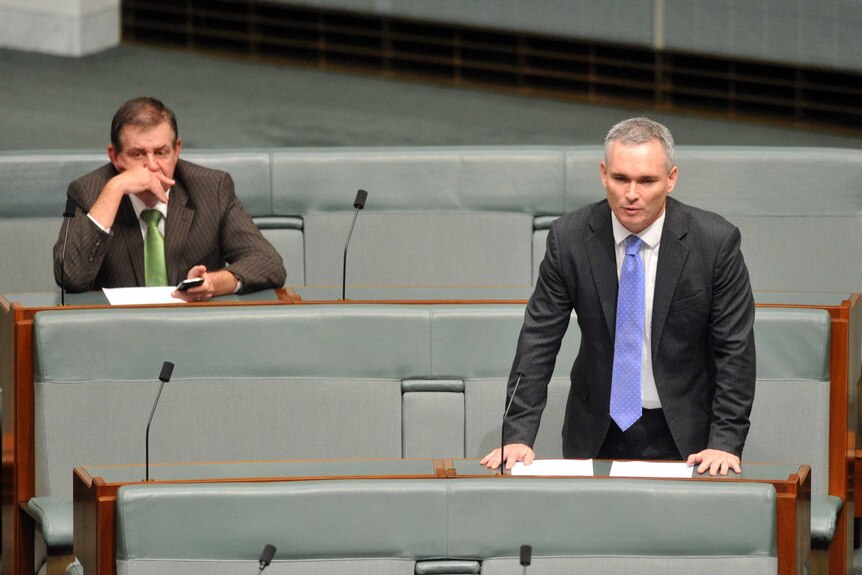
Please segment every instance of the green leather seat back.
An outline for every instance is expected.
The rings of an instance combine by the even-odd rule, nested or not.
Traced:
[[[264,541],[278,547],[272,573],[411,573],[415,563],[441,559],[481,561],[481,573],[508,573],[516,566],[520,545],[532,544],[535,569],[543,574],[579,571],[610,573],[681,573],[699,570],[753,574],[776,573],[776,494],[769,484],[589,479],[490,478],[485,479],[369,480],[338,480],[258,484],[136,485],[120,488],[117,499],[117,544],[118,574],[129,575],[236,572],[246,564],[253,566]],[[703,520],[702,509],[710,509],[709,521]]]
[[[356,226],[350,247],[348,282],[365,285],[530,285],[532,271],[532,222],[534,215],[559,214],[562,207],[563,174],[561,148],[546,147],[387,148],[303,149],[275,153],[273,157],[274,191],[274,211],[279,214],[302,214],[304,220],[307,285],[323,285],[341,282],[343,244],[352,216],[352,203],[357,187],[370,192],[365,209]]]
[[[826,494],[828,486],[829,462],[830,344],[831,323],[828,311],[806,309],[757,308],[755,323],[755,340],[757,351],[757,377],[755,398],[751,418],[751,427],[743,455],[749,461],[806,463],[812,467],[812,494]]]

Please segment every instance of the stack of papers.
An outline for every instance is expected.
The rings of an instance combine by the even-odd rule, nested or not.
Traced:
[[[689,466],[684,462],[663,462],[641,461],[614,461],[611,466],[610,477],[617,477],[660,478],[691,478],[694,468]]]
[[[166,304],[187,303],[180,299],[171,297],[176,288],[172,286],[160,286],[158,287],[142,287],[120,288],[103,288],[103,292],[111,305],[137,305]]]
[[[511,475],[536,476],[578,476],[589,477],[593,476],[593,460],[551,459],[546,459],[542,460],[536,460],[529,466],[525,465],[521,462],[516,463],[511,470]]]
[[[692,478],[694,467],[688,467],[685,462],[623,461],[614,461],[611,466],[610,477],[663,478]],[[515,464],[511,471],[511,475],[528,476],[556,476],[589,477],[593,476],[593,460],[551,459],[535,460],[529,467],[521,462]]]

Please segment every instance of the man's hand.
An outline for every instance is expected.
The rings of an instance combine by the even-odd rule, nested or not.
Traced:
[[[187,276],[188,279],[200,277],[204,279],[203,284],[183,292],[176,290],[171,294],[174,297],[189,302],[194,302],[207,301],[215,296],[231,294],[236,290],[237,282],[236,276],[228,270],[224,269],[208,273],[206,267],[202,265],[192,267]]]
[[[686,464],[690,467],[698,463],[697,474],[702,474],[708,470],[711,476],[721,475],[726,476],[730,468],[737,473],[741,473],[740,461],[739,457],[728,452],[712,449],[706,449],[701,452],[689,455]]]
[[[176,184],[174,180],[164,175],[161,171],[142,166],[141,167],[124,171],[108,181],[90,210],[89,215],[105,228],[112,228],[123,195],[136,194],[148,207],[152,207],[158,202],[168,202],[165,190]]]
[[[525,444],[506,444],[504,450],[507,471],[514,466],[516,462],[521,461],[526,465],[531,465],[535,458],[535,453],[530,447]],[[484,457],[480,463],[490,469],[496,469],[500,467],[501,463],[501,451],[498,447]]]

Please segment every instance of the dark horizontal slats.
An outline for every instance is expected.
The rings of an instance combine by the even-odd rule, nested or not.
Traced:
[[[378,74],[569,99],[760,120],[797,127],[810,127],[862,134],[862,75],[849,73],[620,46],[522,33],[315,9],[251,0],[122,0],[123,38],[130,42],[173,46],[369,74]]]

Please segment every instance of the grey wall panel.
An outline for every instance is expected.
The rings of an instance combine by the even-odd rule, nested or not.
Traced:
[[[435,22],[559,36],[587,40],[666,49],[779,63],[810,65],[862,71],[862,61],[857,57],[862,50],[862,3],[846,0],[612,0],[602,2],[583,0],[545,0],[541,2],[521,2],[517,0],[438,0],[431,2],[424,0],[280,0],[285,4],[322,9],[346,10],[375,16],[411,18]]]
[[[666,48],[675,50],[784,63],[862,70],[862,61],[857,57],[862,50],[862,36],[858,32],[862,25],[862,3],[842,0],[665,0]]]
[[[600,2],[592,0],[543,0],[539,2],[526,2],[519,0],[437,0],[431,2],[426,0],[280,0],[280,3],[318,8],[346,10],[382,16],[412,18],[431,21],[570,37],[575,37],[646,46],[650,45],[652,32],[652,0],[607,0]]]

